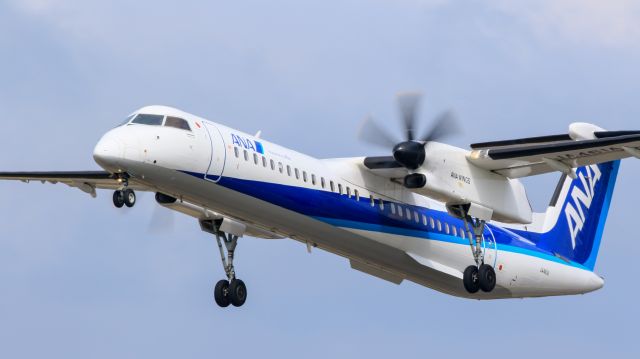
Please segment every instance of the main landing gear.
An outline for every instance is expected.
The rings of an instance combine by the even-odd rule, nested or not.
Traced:
[[[483,248],[484,242],[483,234],[486,223],[486,220],[475,219],[468,215],[464,208],[460,206],[459,210],[462,215],[466,231],[468,235],[470,247],[474,260],[476,264],[468,266],[463,273],[463,284],[468,293],[474,294],[480,290],[484,292],[490,292],[495,288],[496,282],[496,274],[494,268],[490,265],[484,263],[484,252]]]
[[[247,298],[247,291],[245,283],[236,277],[233,261],[236,248],[239,236],[232,234],[223,232],[220,228],[221,221],[201,221],[202,229],[215,235],[220,253],[221,260],[227,279],[219,280],[214,288],[214,298],[216,303],[221,307],[228,307],[230,304],[236,307],[242,306],[245,302]],[[227,253],[225,254],[225,248]]]

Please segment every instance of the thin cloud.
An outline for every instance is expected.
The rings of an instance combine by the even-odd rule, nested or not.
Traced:
[[[637,46],[640,35],[640,2],[629,0],[613,0],[609,1],[591,0],[552,0],[521,2],[514,2],[502,0],[497,0],[492,3],[497,9],[507,14],[521,19],[538,36],[551,41],[560,39],[584,45],[596,45],[612,47],[618,47]]]

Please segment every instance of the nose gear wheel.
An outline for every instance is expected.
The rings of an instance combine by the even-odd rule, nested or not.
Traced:
[[[135,191],[129,188],[128,187],[128,183],[129,175],[125,173],[121,174],[117,174],[117,178],[121,185],[118,189],[114,191],[113,196],[113,203],[116,208],[121,208],[125,206],[125,205],[130,208],[134,206],[137,199]]]

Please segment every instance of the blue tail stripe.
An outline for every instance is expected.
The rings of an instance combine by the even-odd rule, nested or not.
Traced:
[[[584,265],[591,270],[594,269],[605,225],[607,218],[611,200],[620,164],[620,161],[614,161],[611,172],[611,179],[608,184],[607,190],[598,224],[592,249],[590,254]]]

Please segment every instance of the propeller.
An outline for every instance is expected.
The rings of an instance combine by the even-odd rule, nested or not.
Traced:
[[[456,123],[455,117],[452,111],[446,111],[436,116],[431,126],[426,130],[422,136],[416,137],[417,127],[416,129],[417,116],[422,95],[416,92],[400,93],[397,98],[405,136],[403,141],[384,130],[369,116],[364,120],[359,132],[359,139],[368,143],[386,148],[391,150],[395,160],[409,170],[414,170],[420,167],[426,159],[425,146],[428,142],[440,140],[459,132]]]

